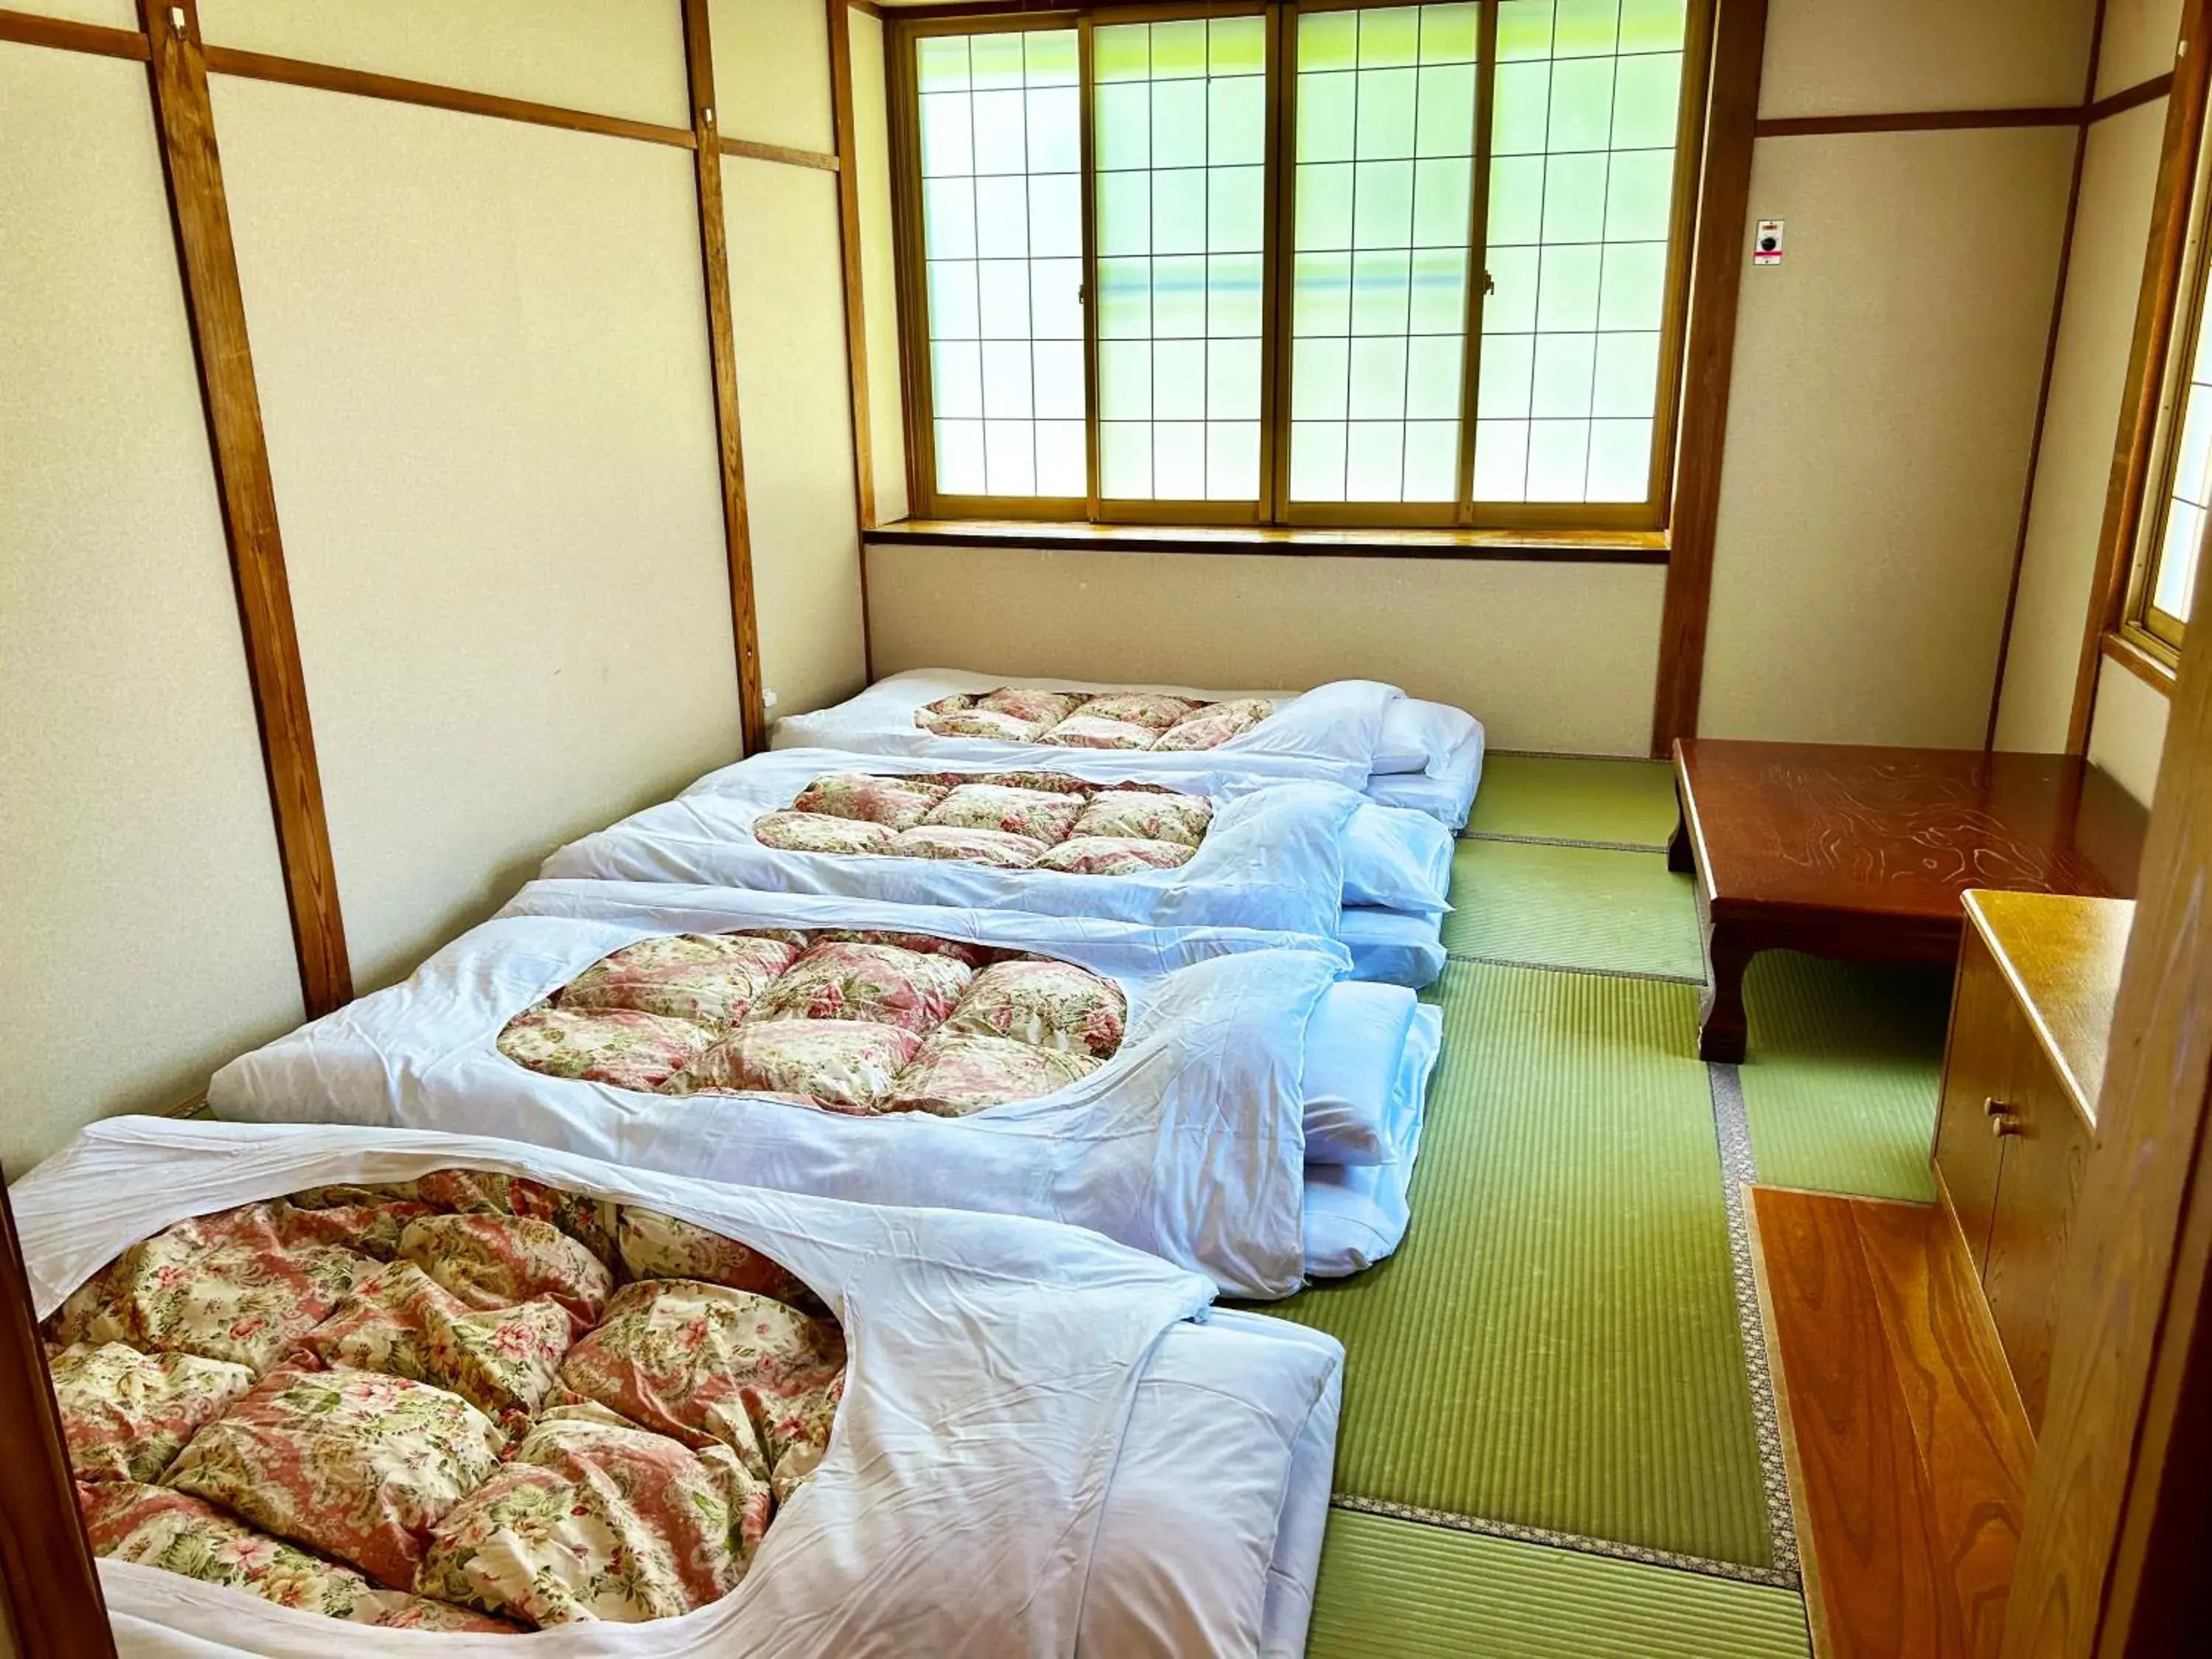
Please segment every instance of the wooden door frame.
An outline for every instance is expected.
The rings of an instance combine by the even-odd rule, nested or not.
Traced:
[[[2100,1106],[2098,1137],[2085,1173],[2062,1289],[2051,1386],[2007,1620],[2002,1659],[2156,1659],[2196,1650],[2212,1627],[2212,1595],[2200,1572],[2212,1522],[2212,653],[2185,652],[2177,682]],[[2199,584],[2193,619],[2201,638],[2212,638],[2212,583]]]

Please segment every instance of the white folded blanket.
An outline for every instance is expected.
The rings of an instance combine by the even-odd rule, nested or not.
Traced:
[[[763,843],[756,831],[763,818],[787,811],[815,780],[827,776],[1000,775],[1010,769],[978,762],[790,749],[756,756],[705,776],[678,797],[555,852],[541,871],[544,877],[671,882],[1111,919],[1160,927],[1227,926],[1334,937],[1339,908],[1346,902],[1424,914],[1445,908],[1451,838],[1432,817],[1378,806],[1340,785],[1298,779],[1254,779],[1189,756],[1182,767],[1157,769],[1144,779],[1210,801],[1211,822],[1184,864],[1110,875],[862,851],[804,851]],[[1122,754],[1060,750],[1049,771],[1104,787],[1130,778]],[[836,823],[887,838],[890,827],[840,819]]]
[[[639,1626],[586,1622],[539,1632],[528,1645],[545,1659],[891,1652],[1126,1653],[1145,1650],[1146,1631],[1189,1632],[1203,1652],[1258,1653],[1285,1574],[1295,1588],[1318,1522],[1309,1479],[1316,1432],[1334,1430],[1341,1349],[1251,1316],[1229,1316],[1220,1334],[1185,1322],[1212,1298],[1204,1279],[1081,1231],[1010,1217],[865,1206],[678,1179],[495,1139],[391,1130],[242,1126],[123,1117],[96,1123],[11,1189],[35,1310],[41,1316],[125,1247],[178,1220],[323,1184],[393,1182],[454,1167],[491,1170],[665,1212],[754,1247],[793,1270],[820,1295],[849,1335],[849,1367],[827,1455],[775,1522],[743,1582],[722,1599],[684,1616]],[[153,1567],[108,1559],[99,1569],[119,1650],[126,1654],[322,1659],[336,1649],[398,1656],[498,1655],[514,1638],[355,1627]],[[1195,1486],[1186,1459],[1200,1446],[1217,1449]],[[1165,1516],[1204,1510],[1208,1527],[1168,1529]]]
[[[1224,929],[1164,930],[1091,920],[672,885],[540,880],[495,917],[437,953],[406,981],[361,1000],[222,1068],[210,1083],[209,1105],[222,1118],[387,1124],[509,1136],[642,1168],[882,1203],[988,1209],[1073,1222],[1209,1274],[1225,1291],[1252,1297],[1288,1294],[1304,1278],[1302,1074],[1306,1028],[1317,1002],[1351,964],[1341,947],[1316,939]],[[916,1112],[846,1117],[757,1093],[671,1096],[526,1070],[495,1046],[507,1024],[619,948],[658,936],[767,928],[854,928],[912,932],[1059,958],[1112,979],[1127,1000],[1127,1032],[1109,1060],[1055,1091],[951,1118]]]

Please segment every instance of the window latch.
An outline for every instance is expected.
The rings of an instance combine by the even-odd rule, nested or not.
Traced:
[[[1497,290],[1494,276],[1486,269],[1483,291],[1486,296],[1494,295]]]

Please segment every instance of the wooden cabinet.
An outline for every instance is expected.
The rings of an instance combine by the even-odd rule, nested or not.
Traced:
[[[1964,896],[1966,919],[1948,1044],[1934,1157],[1942,1188],[1968,1247],[2029,1421],[2040,1427],[2065,1250],[2075,1201],[2092,1140],[2112,1008],[2133,906],[2130,901],[1975,890]]]

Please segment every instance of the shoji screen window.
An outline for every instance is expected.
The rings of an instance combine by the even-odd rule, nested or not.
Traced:
[[[1173,1],[995,17],[970,12],[894,21],[902,334],[918,517],[1050,518],[1129,523],[1661,532],[1667,523],[1711,9],[1705,0]]]
[[[1459,498],[1472,213],[1480,8],[1468,3],[1319,12],[1301,15],[1297,23],[1289,489],[1291,502],[1450,503]]]
[[[1097,26],[1093,30],[1100,495],[1111,502],[1242,502],[1253,517],[1261,495],[1263,304],[1267,209],[1267,19],[1256,15]]]
[[[986,509],[1080,515],[1088,491],[1081,124],[1078,33],[1065,28],[922,37],[917,43],[915,70],[930,409],[926,455],[936,495]]]
[[[2136,564],[2122,630],[2124,636],[2171,668],[2178,665],[2212,509],[2212,305],[2207,305],[2212,238],[2207,238],[2208,180],[2212,180],[2212,158],[2207,158],[2199,180],[2188,268],[2196,273],[2195,285],[2176,315],[2157,429],[2150,497],[2142,512]]]
[[[1491,291],[1482,310],[1473,494],[1480,503],[1642,503],[1658,495],[1657,411],[1668,351],[1686,15],[1681,0],[1503,0],[1498,13],[1490,184],[1486,232]]]

